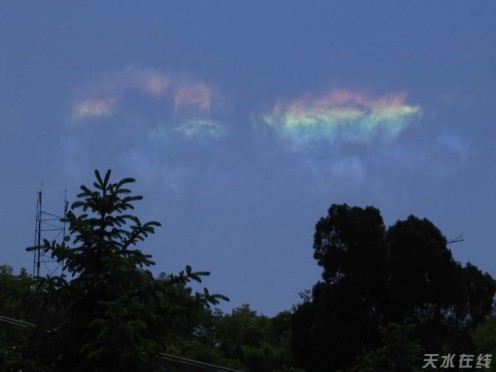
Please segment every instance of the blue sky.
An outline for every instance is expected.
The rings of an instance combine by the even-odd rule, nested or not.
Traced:
[[[0,162],[2,173],[0,212],[3,262],[31,270],[32,256],[23,250],[33,242],[36,193],[43,181],[46,211],[61,211],[65,191],[72,202],[80,185],[92,182],[94,169],[112,169],[115,179],[130,176],[137,178],[135,190],[145,198],[136,209],[142,220],[159,220],[164,226],[141,247],[156,259],[155,271],[177,272],[187,264],[213,273],[204,284],[212,291],[228,295],[232,300],[223,310],[248,302],[259,312],[272,315],[298,302],[298,293],[316,283],[321,273],[312,257],[313,229],[332,203],[378,207],[388,225],[411,214],[431,219],[449,239],[463,233],[464,241],[450,246],[457,261],[473,263],[496,276],[496,254],[492,233],[496,228],[496,153],[494,149],[496,106],[496,5],[489,1],[400,2],[396,1],[166,1],[46,2],[0,0]]]

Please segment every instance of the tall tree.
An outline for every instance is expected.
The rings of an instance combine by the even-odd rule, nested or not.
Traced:
[[[470,336],[470,329],[490,313],[492,300],[496,290],[495,280],[469,263],[465,268],[454,260],[447,246],[447,240],[432,222],[411,216],[404,221],[399,221],[386,230],[379,211],[371,207],[364,208],[352,207],[345,205],[331,205],[328,215],[317,222],[314,243],[314,257],[323,268],[322,280],[313,287],[311,300],[298,306],[292,319],[292,353],[295,363],[309,371],[334,370],[351,366],[360,354],[380,350],[384,341],[384,331],[411,318],[416,326],[411,337],[418,339],[423,349],[434,352],[440,352],[444,349],[454,352],[467,353],[473,349]],[[405,355],[403,360],[411,360],[411,355]]]
[[[64,242],[45,242],[44,249],[63,265],[65,275],[48,278],[38,278],[37,285],[43,299],[43,314],[52,313],[56,315],[47,317],[47,321],[39,324],[23,348],[24,368],[60,371],[138,371],[158,370],[163,367],[156,355],[176,339],[191,331],[193,315],[197,309],[226,297],[207,293],[192,295],[186,284],[191,280],[199,281],[209,272],[193,272],[189,266],[178,275],[164,275],[157,280],[147,268],[154,263],[149,256],[136,247],[161,224],[154,221],[143,223],[135,216],[128,213],[142,196],[133,196],[127,186],[135,181],[131,177],[115,182],[110,181],[110,170],[103,177],[95,170],[96,179],[92,188],[81,186],[82,191],[66,216],[69,226],[71,246]]]
[[[322,281],[316,284],[312,292],[312,301],[304,304],[295,312],[293,319],[293,338],[292,345],[293,355],[296,364],[309,370],[319,370],[323,365],[332,370],[348,364],[368,345],[378,345],[380,338],[377,324],[380,320],[384,284],[386,278],[384,269],[386,253],[384,242],[385,227],[381,215],[377,209],[370,207],[364,209],[345,205],[331,205],[326,217],[320,219],[316,225],[316,231],[314,237],[314,257],[323,268]]]

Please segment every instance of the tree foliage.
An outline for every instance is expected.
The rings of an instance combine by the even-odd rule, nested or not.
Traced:
[[[479,354],[488,355],[486,354],[492,355],[493,359],[496,355],[496,306],[492,315],[487,317],[473,329],[472,336],[475,346],[476,353]],[[496,371],[496,363],[493,361],[490,368],[488,371]]]
[[[190,334],[195,326],[195,311],[226,298],[220,295],[211,295],[206,288],[203,294],[193,294],[186,284],[192,280],[199,281],[209,272],[195,272],[188,266],[178,275],[164,275],[156,279],[147,268],[154,264],[150,256],[143,253],[138,247],[160,224],[154,221],[143,223],[135,216],[129,213],[141,196],[133,196],[127,186],[135,181],[131,177],[115,182],[110,181],[110,170],[103,177],[95,170],[96,179],[92,188],[81,186],[81,192],[65,218],[69,225],[71,245],[66,242],[45,242],[44,249],[63,265],[64,275],[47,278],[37,278],[35,285],[41,306],[37,326],[23,345],[23,361],[19,367],[23,369],[65,371],[136,371],[159,370],[163,368],[157,354],[182,337]]]
[[[184,354],[192,358],[212,363],[219,364],[246,371],[262,372],[281,371],[298,371],[295,369],[291,369],[289,361],[289,338],[291,313],[287,311],[282,312],[273,317],[269,317],[259,314],[248,305],[248,303],[234,309],[229,313],[225,314],[217,310],[206,318],[197,334],[198,337],[182,346]]]
[[[327,215],[317,222],[314,238],[314,257],[322,268],[322,280],[302,295],[302,303],[273,317],[263,316],[244,304],[228,314],[210,308],[225,296],[194,292],[189,286],[190,280],[200,282],[209,272],[194,272],[189,265],[179,274],[163,273],[154,278],[149,268],[154,262],[139,247],[160,224],[153,221],[143,223],[131,213],[134,205],[142,197],[133,195],[128,187],[135,180],[128,178],[115,182],[110,181],[110,170],[103,176],[96,170],[93,187],[82,186],[78,198],[65,218],[69,225],[70,237],[64,242],[44,242],[43,249],[64,266],[64,275],[31,279],[24,271],[16,276],[8,265],[0,266],[0,314],[27,320],[36,326],[22,328],[0,327],[0,369],[8,371],[144,371],[167,370],[157,354],[164,351],[205,362],[248,371],[327,371],[418,371],[422,364],[421,353],[472,353],[495,354],[494,298],[496,287],[494,279],[469,263],[464,266],[454,260],[445,237],[431,221],[411,216],[387,228],[378,209],[331,205]]]
[[[418,340],[411,339],[415,329],[415,325],[411,319],[407,319],[402,324],[394,323],[390,323],[385,326],[380,326],[379,331],[381,335],[381,343],[379,348],[372,350],[357,358],[357,362],[352,369],[353,372],[373,372],[377,371],[386,372],[394,372],[398,371],[407,372],[420,372],[422,363],[422,348]]]
[[[228,358],[240,360],[246,366],[249,371],[273,371],[283,367],[285,363],[288,359],[287,354],[289,322],[289,318],[287,313],[281,313],[272,318],[263,315],[259,315],[246,304],[233,310],[231,314],[227,314],[217,318],[215,330],[216,337],[219,341],[219,348]]]
[[[388,330],[391,324],[401,324],[407,319],[412,319],[415,325],[412,337],[419,340],[421,346],[429,352],[439,352],[466,353],[474,350],[469,331],[490,313],[496,287],[494,279],[478,270],[475,266],[468,264],[464,267],[454,260],[447,246],[447,240],[432,222],[412,216],[386,229],[379,211],[372,207],[362,208],[345,205],[331,205],[327,216],[318,221],[314,238],[314,257],[323,269],[322,280],[313,287],[311,300],[300,305],[292,318],[293,333],[291,347],[295,363],[309,371],[321,371],[324,367],[331,370],[349,367],[357,357],[365,352],[376,357],[384,342],[384,330]]]

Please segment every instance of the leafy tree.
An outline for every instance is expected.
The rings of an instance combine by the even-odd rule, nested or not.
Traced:
[[[24,344],[22,368],[61,371],[143,371],[164,369],[156,354],[165,350],[183,336],[190,334],[194,324],[195,312],[226,297],[219,295],[210,295],[206,288],[204,293],[193,295],[187,285],[190,280],[200,281],[209,272],[193,272],[189,266],[178,275],[163,275],[156,280],[147,268],[154,263],[150,257],[136,247],[161,224],[154,221],[143,223],[135,216],[128,213],[142,196],[133,196],[127,186],[135,180],[128,177],[115,183],[110,182],[110,170],[103,177],[95,170],[96,179],[92,188],[81,186],[82,191],[66,216],[69,226],[71,246],[64,242],[45,242],[44,249],[63,265],[65,275],[48,278],[37,278],[36,288],[42,299],[43,306],[40,310],[45,321],[41,322]]]
[[[30,287],[31,279],[28,275],[25,269],[21,269],[19,275],[15,275],[12,268],[5,264],[0,266],[0,315],[9,318],[25,318],[31,309],[27,306],[27,301],[23,300],[30,297],[31,288]],[[0,370],[9,370],[16,363],[20,361],[21,356],[17,349],[18,346],[21,341],[25,331],[17,325],[10,323],[9,319],[4,319],[0,324]]]
[[[208,316],[202,324],[202,329],[198,330],[197,337],[181,346],[183,354],[194,359],[248,371],[262,372],[267,371],[297,371],[290,367],[288,350],[291,312],[286,311],[280,313],[273,317],[264,316],[251,309],[250,305],[246,304],[234,309],[230,314],[224,314],[218,310]]]
[[[273,318],[259,315],[246,304],[233,310],[231,314],[227,314],[217,318],[216,329],[216,333],[217,337],[220,342],[219,348],[228,358],[240,360],[246,366],[249,371],[272,371],[282,367],[287,360],[287,350],[288,316],[284,312]]]
[[[468,321],[473,324],[477,324],[487,319],[488,315],[493,311],[492,315],[494,319],[496,309],[494,306],[493,298],[496,286],[493,278],[488,273],[483,273],[474,265],[468,262],[463,271],[465,291],[468,295],[467,308]]]
[[[484,274],[476,267],[469,263],[464,267],[453,259],[451,252],[447,247],[447,240],[433,223],[428,220],[410,216],[404,221],[399,221],[389,228],[385,239],[389,250],[389,258],[387,292],[390,312],[388,320],[399,322],[406,318],[413,318],[417,326],[416,333],[426,350],[442,350],[453,353],[466,353],[474,350],[469,331],[491,313],[492,303],[496,289],[496,283],[490,275]]]
[[[491,354],[493,359],[489,371],[496,371],[496,364],[494,360],[496,356],[496,307],[495,310],[491,316],[488,316],[479,324],[475,328],[472,333],[472,337],[475,345],[475,350],[478,355],[483,354],[481,355]]]
[[[467,353],[474,350],[469,331],[489,314],[496,289],[495,281],[487,274],[483,274],[473,265],[462,266],[454,260],[447,246],[447,241],[437,227],[429,221],[411,216],[386,229],[379,211],[373,207],[361,208],[345,205],[331,205],[328,215],[318,221],[314,238],[314,257],[323,269],[322,280],[313,287],[311,299],[298,306],[292,318],[291,352],[295,364],[310,371],[335,370],[350,367],[358,355],[383,356],[388,349],[383,349],[385,333],[391,335],[399,334],[391,330],[389,324],[402,324],[407,319],[413,319],[415,326],[412,337],[419,340],[422,347],[429,352]]]
[[[366,353],[358,358],[357,364],[351,370],[355,372],[373,372],[377,371],[388,372],[394,372],[398,371],[407,372],[420,372],[422,363],[422,353],[423,349],[418,341],[412,339],[415,327],[415,325],[411,319],[408,319],[401,324],[393,323],[388,323],[385,327],[381,326],[379,330],[382,337],[381,347]]]
[[[15,275],[12,268],[8,265],[4,264],[0,266],[0,314],[7,316],[11,316],[13,315],[21,317],[26,316],[27,307],[24,299],[28,298],[31,291],[30,285],[31,283],[31,279],[24,268],[21,269],[19,275]]]
[[[293,358],[296,365],[315,372],[322,369],[335,370],[347,365],[368,346],[378,346],[380,338],[378,327],[378,323],[383,315],[383,290],[386,279],[385,272],[386,249],[384,243],[384,235],[385,229],[383,221],[378,210],[371,207],[365,209],[351,208],[346,205],[331,205],[328,216],[318,221],[314,238],[314,257],[324,270],[322,275],[323,281],[316,284],[312,292],[312,300],[297,308],[292,321],[293,332],[291,345]]]

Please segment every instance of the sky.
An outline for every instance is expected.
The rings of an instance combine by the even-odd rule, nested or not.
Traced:
[[[0,1],[0,206],[1,262],[32,271],[33,256],[24,249],[34,243],[36,193],[43,187],[43,210],[61,216],[65,197],[74,203],[80,185],[93,183],[93,169],[112,170],[112,179],[135,177],[134,191],[145,198],[135,206],[141,221],[158,220],[163,226],[139,248],[152,255],[156,263],[152,272],[179,272],[186,265],[212,273],[201,285],[232,300],[220,306],[225,312],[246,302],[262,314],[273,315],[299,302],[299,294],[320,279],[321,270],[311,255],[315,225],[333,203],[378,207],[388,227],[411,214],[431,220],[449,240],[463,234],[463,242],[449,245],[456,261],[472,263],[496,277],[496,253],[493,233],[496,229],[496,3],[492,1],[320,1],[237,1],[233,0],[183,1]]]

